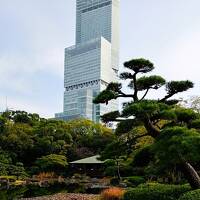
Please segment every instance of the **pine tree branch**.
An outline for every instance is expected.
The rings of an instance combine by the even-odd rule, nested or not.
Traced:
[[[118,93],[123,95],[127,95],[125,93],[120,90],[119,89]]]
[[[150,88],[148,88],[143,96],[139,101],[141,101],[145,98],[148,93]]]
[[[159,102],[164,102],[176,94],[177,93],[172,93],[165,96],[165,97],[158,101]]]

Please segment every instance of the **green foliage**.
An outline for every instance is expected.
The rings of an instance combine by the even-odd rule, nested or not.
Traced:
[[[18,111],[8,111],[4,112],[2,116],[7,119],[14,121],[16,123],[23,123],[31,125],[37,124],[39,121],[44,120],[40,118],[38,114],[34,113],[33,114],[29,113],[25,112],[27,111],[22,111],[16,110]]]
[[[194,84],[190,81],[189,80],[185,81],[172,81],[167,83],[166,88],[167,93],[173,95],[171,94],[176,94],[180,92],[183,92],[191,88],[193,88]]]
[[[37,126],[34,128],[35,142],[34,146],[33,147],[34,159],[33,159],[35,162],[35,159],[44,155],[53,154],[66,154],[67,148],[71,145],[72,141],[72,137],[70,133],[68,131],[65,123],[61,121],[50,121],[46,122],[42,122]]]
[[[115,138],[111,130],[101,125],[85,119],[79,119],[67,122],[61,121],[41,119],[37,114],[32,114],[22,111],[11,111],[3,113],[0,117],[0,175],[15,175],[22,178],[28,176],[25,170],[30,173],[37,173],[52,168],[52,172],[57,170],[65,172],[67,169],[61,166],[66,164],[64,160],[55,156],[49,157],[49,155],[55,155],[62,156],[70,161],[81,158],[87,157],[88,155],[92,156],[97,154],[109,143]],[[56,163],[61,167],[54,170],[52,165],[56,166]],[[39,165],[35,167],[35,161]],[[44,162],[44,166],[42,166],[42,162]]]
[[[181,101],[177,99],[171,99],[169,100],[165,100],[165,104],[170,105],[176,105]]]
[[[191,109],[181,108],[177,108],[175,111],[175,112],[177,119],[178,122],[189,124],[192,120],[194,120],[198,118],[198,114]]]
[[[200,137],[199,133],[194,130],[190,129],[192,130],[182,127],[175,127],[171,128],[167,128],[163,130],[155,143],[152,147],[153,151],[155,154],[158,160],[157,164],[161,166],[166,166],[179,164],[184,161],[187,160],[188,162],[192,162],[199,161],[200,159],[199,151],[200,145]]]
[[[6,123],[6,119],[4,118],[0,115],[0,133],[3,133],[4,129],[5,131]]]
[[[19,178],[23,179],[27,177],[28,177],[28,175],[25,171],[23,164],[24,163],[19,163],[13,164],[12,160],[8,152],[2,151],[0,151],[0,176],[11,175],[13,175]]]
[[[133,103],[126,106],[123,111],[122,114],[123,117],[128,117],[132,116],[139,117],[143,117],[145,112],[145,114],[147,114],[151,115],[156,114],[158,109],[159,109],[159,105],[154,101],[146,101],[146,100],[141,102],[135,103]]]
[[[196,190],[194,190],[186,193],[181,196],[178,200],[196,200],[200,199],[200,189]]]
[[[16,187],[18,188],[7,190],[1,190],[0,193],[0,199],[3,200],[12,200],[19,199],[23,198],[23,194],[28,190],[26,187]]]
[[[133,167],[121,161],[120,164],[120,175],[123,177],[125,177],[135,174],[133,170]],[[106,176],[113,177],[117,177],[118,175],[118,170],[116,164],[116,163],[115,161],[115,165],[107,166],[104,171],[104,175]]]
[[[1,162],[0,163],[0,176],[3,175],[8,175],[8,168],[7,170],[8,166],[8,165]]]
[[[120,74],[120,79],[122,80],[133,79],[133,74],[128,72],[124,72]]]
[[[104,175],[106,176],[113,177],[117,176],[117,166],[110,166],[106,167],[106,169],[104,171]]]
[[[0,163],[0,173],[1,177],[3,174],[4,176],[7,175],[13,175],[20,179],[24,179],[28,177],[29,176],[26,172],[23,166],[14,165],[12,164],[8,164]]]
[[[102,160],[109,159],[114,159],[114,160],[120,157],[121,156],[123,156],[126,151],[126,147],[125,144],[120,141],[115,141],[107,145],[103,152],[101,154],[101,158]]]
[[[138,79],[137,80],[136,85],[137,83],[137,89],[140,91],[152,89],[156,89],[156,90],[163,86],[165,83],[165,79],[164,79],[160,76],[152,75],[154,76],[150,76],[148,77],[144,76]],[[130,88],[133,88],[133,81],[131,81],[129,85]]]
[[[39,157],[36,161],[36,164],[41,170],[45,172],[58,171],[65,169],[68,165],[66,157],[62,155],[50,154],[51,155],[44,156],[40,158]]]
[[[134,59],[124,63],[124,67],[125,67],[135,72],[136,73],[146,73],[151,71],[155,68],[154,67],[153,63],[152,63],[148,60],[141,58],[137,59]]]
[[[77,148],[86,147],[95,154],[97,154],[104,149],[106,144],[108,144],[112,142],[114,138],[114,136],[111,130],[105,127],[100,124],[96,124],[88,120],[82,119],[78,120],[75,120],[67,122],[67,127],[68,133],[70,133],[72,137],[73,143],[73,145],[71,149],[69,149],[71,153],[67,153],[67,157],[73,159],[79,159],[79,158],[76,154],[76,150]]]
[[[195,119],[197,120],[192,120],[190,123],[190,128],[194,128],[200,130],[200,119]]]
[[[29,177],[29,176],[25,170],[23,164],[24,163],[16,163],[16,165],[9,165],[8,167],[8,171],[9,169],[8,174],[16,175],[15,176],[19,179],[24,179],[28,177]]]
[[[102,117],[101,115],[101,120],[105,123],[110,122],[108,121],[112,121],[112,119],[117,119],[120,115],[119,111],[114,111],[103,115]]]
[[[126,177],[125,180],[126,180],[130,183],[131,183],[132,188],[134,185],[134,187],[140,185],[140,184],[144,184],[146,182],[145,178],[144,178],[140,176],[129,176],[131,177]]]
[[[115,166],[115,160],[111,159],[109,159],[105,161],[104,164],[106,167]]]
[[[15,123],[17,124],[12,124],[8,126],[6,132],[0,136],[0,145],[3,150],[8,152],[12,152],[11,155],[13,161],[20,161],[26,158],[31,155],[29,153],[33,146],[34,141],[33,129],[28,124],[20,123]]]
[[[134,119],[126,119],[128,120],[124,120],[118,123],[117,128],[115,132],[118,136],[119,135],[130,132],[133,128],[134,126],[138,126],[143,124],[141,122]]]
[[[151,150],[151,146],[147,146],[143,148],[138,150],[137,152],[136,150],[136,153],[134,157],[132,165],[138,167],[143,167],[147,166],[150,162],[151,161],[153,160],[154,156],[154,155]]]
[[[0,163],[8,164],[12,162],[12,160],[8,152],[1,150],[0,153]]]
[[[93,101],[95,103],[104,103],[108,104],[108,100],[109,101],[116,98],[117,96],[117,94],[114,94],[116,93],[110,90],[106,90],[102,92],[100,96],[99,94]]]
[[[136,117],[139,119],[144,119],[148,116],[152,118],[153,120],[160,119],[173,119],[176,117],[174,113],[169,106],[164,103],[158,103],[157,101],[153,100],[144,100],[137,103],[128,104],[124,109],[122,113],[122,116],[125,117],[135,116]]]
[[[185,185],[172,185],[154,184],[144,184],[144,185],[137,186],[139,187],[127,191],[124,196],[124,200],[165,200],[176,200],[184,193],[191,190],[191,189],[189,186]]]

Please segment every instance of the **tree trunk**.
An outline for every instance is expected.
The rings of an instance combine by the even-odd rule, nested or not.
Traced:
[[[187,162],[183,162],[181,166],[182,171],[185,177],[186,178],[193,189],[199,189],[200,187],[200,178],[198,174],[191,164]]]
[[[138,102],[138,96],[137,93],[138,95],[137,82],[137,78],[136,77],[137,73],[135,73],[133,77],[133,85],[134,91],[133,98],[134,102]]]
[[[160,130],[153,125],[151,121],[147,118],[144,120],[144,125],[146,129],[150,136],[152,136],[154,138],[158,137],[160,134]]]
[[[118,160],[116,160],[117,164],[117,172],[118,180],[120,181],[121,180],[120,169],[120,164]]]

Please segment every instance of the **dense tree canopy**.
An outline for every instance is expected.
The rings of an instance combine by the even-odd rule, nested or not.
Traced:
[[[52,170],[56,170],[58,166],[65,171],[63,166],[67,167],[67,161],[71,161],[89,156],[95,155],[102,151],[106,145],[110,143],[114,138],[112,131],[101,125],[85,119],[79,119],[67,122],[41,118],[36,114],[31,114],[24,111],[6,111],[0,117],[0,152],[1,150],[0,161],[1,175],[11,175],[18,172],[19,175],[23,173],[25,174],[25,170],[32,173]],[[20,162],[22,165],[18,166]],[[60,173],[63,170],[59,170]]]

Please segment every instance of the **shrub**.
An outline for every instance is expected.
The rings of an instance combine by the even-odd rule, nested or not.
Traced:
[[[182,194],[191,190],[190,186],[186,185],[167,185],[155,183],[150,183],[152,184],[142,184],[136,188],[130,190],[126,192],[124,196],[124,200],[166,200],[177,200]]]
[[[120,188],[114,187],[115,188],[111,188],[104,190],[101,194],[101,199],[104,200],[119,200],[123,199],[123,197],[125,192],[126,191]]]
[[[192,191],[191,191],[184,194],[178,199],[180,200],[196,200],[200,199],[200,189]]]
[[[106,167],[115,166],[116,164],[115,160],[111,159],[107,159],[109,160],[106,160],[104,164],[105,164]]]
[[[126,180],[134,186],[138,186],[140,184],[145,183],[145,179],[143,177],[139,176],[130,176],[132,177],[128,177],[124,180]]]
[[[134,157],[134,159],[132,163],[132,166],[137,167],[135,166],[140,167],[144,167],[148,165],[149,163],[153,158],[153,154],[150,149],[150,146],[148,146],[144,147],[144,148],[137,151]]]

